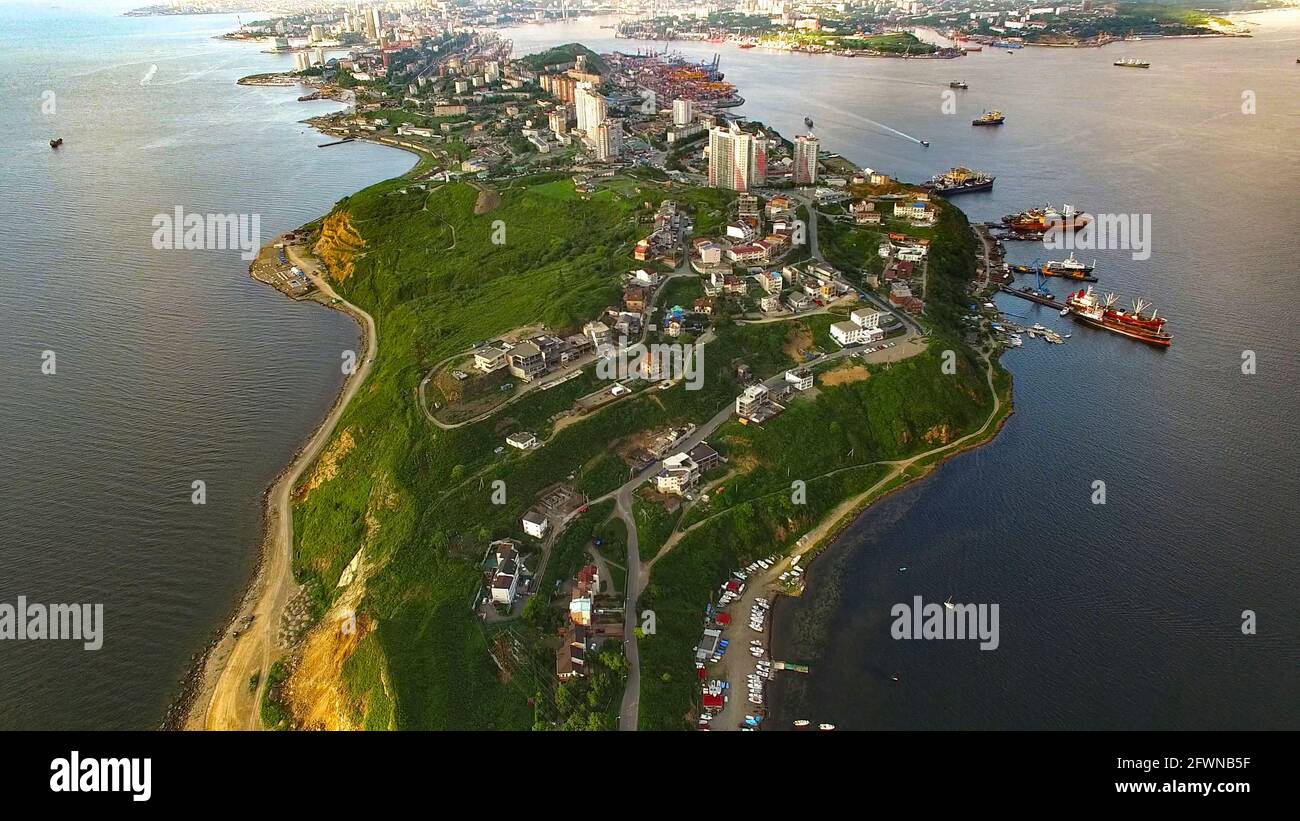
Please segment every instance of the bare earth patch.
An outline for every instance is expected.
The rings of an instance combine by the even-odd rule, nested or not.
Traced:
[[[852,365],[851,366],[834,369],[822,374],[820,378],[822,386],[833,386],[851,383],[868,379],[871,375],[870,370],[864,365]]]
[[[356,445],[349,429],[345,429],[334,440],[318,460],[308,480],[300,488],[301,497],[305,499],[308,494],[313,490],[336,476],[338,472],[340,462]]]
[[[782,351],[796,362],[804,360],[804,353],[813,346],[813,335],[810,328],[804,322],[792,322]]]

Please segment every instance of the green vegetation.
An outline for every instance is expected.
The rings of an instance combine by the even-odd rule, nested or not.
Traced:
[[[552,48],[546,51],[525,56],[519,62],[531,71],[538,72],[544,71],[549,67],[575,62],[578,55],[585,55],[587,68],[597,73],[604,74],[608,73],[608,66],[598,54],[580,43],[569,43]]]
[[[268,672],[265,689],[259,708],[259,715],[262,726],[267,729],[278,730],[289,729],[289,711],[284,705],[282,687],[288,676],[288,669],[283,661],[276,661]]]
[[[702,629],[704,610],[730,572],[757,558],[790,551],[798,540],[841,504],[865,493],[889,473],[878,461],[902,459],[951,442],[983,425],[994,404],[986,384],[984,362],[959,340],[966,285],[975,266],[975,241],[963,214],[943,204],[930,259],[930,344],[925,352],[894,364],[870,366],[867,377],[835,385],[820,384],[817,401],[795,401],[785,412],[759,427],[729,422],[713,436],[739,474],[725,481],[725,491],[689,511],[681,540],[655,566],[640,605],[657,613],[657,633],[640,641],[642,672],[640,724],[643,729],[686,729],[699,693],[692,667],[693,648]],[[956,353],[956,374],[942,375],[943,351]],[[806,501],[795,503],[791,482],[805,481]],[[994,387],[1001,392],[1009,390],[1009,377],[999,371]],[[902,476],[876,493],[905,484]],[[926,469],[920,464],[907,475],[920,475]],[[819,337],[823,323],[809,324]]]

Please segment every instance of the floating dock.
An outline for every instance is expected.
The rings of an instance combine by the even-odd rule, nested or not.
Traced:
[[[1030,289],[1024,290],[1016,289],[1003,284],[998,284],[999,291],[1033,302],[1049,306],[1058,310],[1063,310],[1066,306],[1065,304],[1048,295]]]

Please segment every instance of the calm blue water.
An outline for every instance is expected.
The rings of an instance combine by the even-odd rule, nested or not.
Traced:
[[[112,16],[127,3],[86,7],[0,6],[0,104],[5,160],[0,166],[1,259],[0,336],[0,601],[103,602],[106,638],[103,650],[88,653],[73,643],[0,641],[0,663],[7,685],[0,694],[0,728],[145,728],[157,726],[189,666],[241,595],[256,559],[261,494],[328,409],[342,382],[340,351],[358,346],[359,332],[347,317],[312,305],[297,305],[251,280],[238,251],[155,251],[151,243],[153,215],[174,211],[260,214],[263,241],[318,216],[344,195],[410,168],[412,156],[366,143],[316,149],[324,139],[296,122],[336,104],[296,102],[299,90],[237,87],[239,76],[282,68],[289,58],[259,53],[260,47],[211,39],[235,27],[234,17],[212,16],[133,19]],[[190,504],[190,484],[198,478],[207,483],[207,505]],[[41,353],[55,351],[57,374],[41,375]],[[57,153],[46,144],[55,135],[67,141]]]
[[[1077,326],[1053,312],[1007,297],[1002,306],[1026,325],[1038,322],[1074,335],[1060,347],[1030,340],[1003,360],[1015,377],[1015,414],[994,443],[948,464],[932,477],[870,509],[815,566],[806,596],[778,605],[774,656],[812,664],[812,676],[786,678],[777,687],[776,727],[799,716],[848,728],[1300,728],[1300,542],[1292,523],[1300,496],[1300,381],[1296,319],[1300,104],[1295,94],[1300,12],[1259,15],[1255,39],[1123,43],[1105,49],[992,51],[952,61],[857,60],[680,42],[671,47],[698,59],[721,53],[723,68],[748,102],[738,111],[793,135],[810,116],[825,149],[914,182],[958,163],[998,175],[994,191],[957,200],[973,219],[990,219],[1031,206],[1064,201],[1094,212],[1152,214],[1152,258],[1139,262],[1123,251],[1080,252],[1098,260],[1101,289],[1150,298],[1170,320],[1175,346],[1166,352]],[[983,653],[970,642],[891,640],[889,608],[914,597],[999,604],[1001,648]],[[590,20],[573,25],[513,29],[517,52],[578,39],[600,51],[664,47],[613,38]],[[985,108],[1001,108],[1009,120],[1002,129],[973,129],[968,123]],[[954,78],[968,82],[954,115],[943,112],[943,93]],[[1062,256],[1026,242],[1010,252],[1013,262]],[[1248,608],[1258,613],[1259,635],[1242,636],[1239,616]],[[1147,72],[1112,67],[1124,55],[1150,60]],[[1249,348],[1258,356],[1258,374],[1241,375],[1241,354]],[[1090,504],[1092,481],[1107,485],[1107,505]],[[870,121],[931,141],[929,150]],[[1254,92],[1256,114],[1241,113],[1245,91]]]

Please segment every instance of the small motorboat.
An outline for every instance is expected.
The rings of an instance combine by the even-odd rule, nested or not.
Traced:
[[[800,719],[793,722],[793,726],[798,727],[804,727],[809,726],[810,722],[805,719]]]
[[[930,142],[925,140],[921,140],[920,143],[923,147],[927,147],[927,149],[930,145]]]
[[[820,723],[819,726],[819,730],[826,731],[835,730],[835,725],[828,723]]]
[[[948,609],[951,610],[955,609],[955,605],[952,601],[952,596],[949,596],[947,600],[944,602],[944,606]]]

